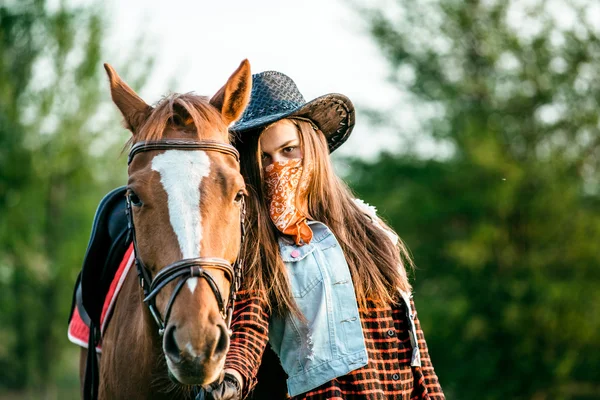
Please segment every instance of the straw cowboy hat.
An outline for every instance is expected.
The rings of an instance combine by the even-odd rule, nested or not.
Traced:
[[[254,75],[250,101],[242,116],[230,129],[234,133],[242,137],[244,132],[256,130],[281,119],[294,117],[310,120],[326,137],[330,152],[332,152],[340,146],[348,139],[355,123],[355,109],[350,99],[341,94],[331,93],[306,102],[293,80],[284,74],[276,71],[266,71]]]

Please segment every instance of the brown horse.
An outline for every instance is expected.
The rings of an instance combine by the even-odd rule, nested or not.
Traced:
[[[119,293],[110,322],[102,338],[102,355],[99,359],[100,369],[99,399],[191,398],[191,385],[206,385],[221,378],[225,358],[229,345],[229,332],[225,312],[232,283],[231,270],[240,250],[242,209],[245,190],[235,150],[231,148],[228,126],[241,115],[249,99],[251,87],[250,65],[245,59],[224,86],[211,99],[190,94],[174,94],[164,99],[154,107],[149,106],[120,78],[112,67],[105,63],[113,100],[123,115],[127,127],[132,133],[127,196],[136,247],[136,262],[147,273],[146,286],[152,281],[152,287],[141,288],[135,267],[130,269]],[[87,350],[82,350],[80,370],[83,378]],[[145,297],[148,304],[156,306],[152,311],[144,302]]]

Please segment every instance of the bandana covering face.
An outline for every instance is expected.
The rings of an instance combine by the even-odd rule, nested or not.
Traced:
[[[296,198],[301,199],[301,204],[306,204],[308,184],[307,179],[302,179],[302,159],[294,159],[282,162],[276,162],[270,165],[265,168],[265,178],[268,206],[271,219],[279,231],[286,235],[293,236],[295,243],[299,246],[310,243],[314,234],[307,223],[307,218],[304,212],[298,209],[296,202]]]

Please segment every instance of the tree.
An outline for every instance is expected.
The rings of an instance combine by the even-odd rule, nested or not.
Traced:
[[[435,0],[418,3],[400,0],[362,9],[372,35],[391,66],[390,83],[408,94],[421,131],[397,130],[406,137],[426,140],[451,151],[426,155],[410,148],[397,154],[384,154],[376,162],[354,161],[349,176],[353,187],[366,201],[376,204],[412,249],[416,262],[415,297],[435,366],[449,398],[472,399],[546,399],[597,398],[600,394],[596,371],[600,370],[600,290],[600,261],[596,247],[600,240],[600,141],[598,105],[600,98],[600,43],[597,29],[585,11],[595,3],[589,1],[567,2],[525,1]],[[375,113],[380,122],[394,118],[389,114]]]
[[[63,5],[52,8],[43,0],[31,0],[5,3],[0,7],[0,310],[0,389],[45,388],[63,366],[62,355],[66,345],[66,322],[70,304],[72,287],[83,258],[95,208],[102,195],[112,188],[125,182],[125,160],[117,157],[128,136],[119,127],[116,112],[105,118],[101,112],[109,100],[102,65],[106,52],[102,47],[105,22],[102,9],[96,4],[77,7]],[[150,60],[137,54],[133,56],[139,62],[130,64],[143,77]],[[137,79],[136,86],[143,84],[143,79]]]

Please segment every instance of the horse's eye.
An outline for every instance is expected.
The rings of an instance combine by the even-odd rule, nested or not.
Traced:
[[[137,194],[133,192],[130,192],[129,197],[129,199],[132,205],[137,207],[141,207],[143,204],[141,200]]]
[[[239,204],[240,203],[241,203],[244,198],[245,194],[245,192],[244,190],[240,190],[236,195],[234,199],[234,202]]]

